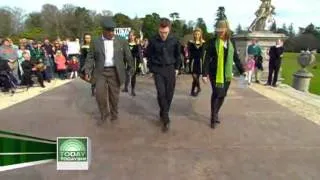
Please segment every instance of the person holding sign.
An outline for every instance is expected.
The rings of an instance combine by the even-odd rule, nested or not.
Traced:
[[[223,103],[228,91],[232,77],[233,63],[234,62],[241,75],[244,74],[244,69],[241,63],[237,53],[236,47],[234,43],[231,39],[231,31],[229,27],[229,23],[224,15],[224,18],[218,19],[216,26],[216,37],[215,37],[207,42],[204,62],[203,67],[203,81],[206,83],[208,80],[208,75],[212,87],[211,104],[211,128],[215,128],[216,123],[220,123],[218,116],[219,111]]]

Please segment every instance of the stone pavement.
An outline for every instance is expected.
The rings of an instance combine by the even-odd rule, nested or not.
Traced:
[[[25,86],[18,87],[18,88],[13,95],[10,93],[0,93],[0,100],[1,98],[0,105],[0,110],[1,110],[14,105],[32,98],[37,96],[43,93],[51,90],[55,88],[70,82],[72,80],[68,79],[64,80],[57,79],[55,79],[51,81],[51,83],[44,82],[44,83],[46,87],[44,88],[42,88],[37,84],[31,88],[30,87],[27,91],[27,87]]]
[[[165,135],[161,132],[158,120],[158,108],[155,95],[155,89],[151,78],[139,77],[137,85],[137,97],[132,97],[127,94],[122,94],[120,101],[120,121],[115,124],[107,123],[101,127],[97,127],[94,119],[100,117],[94,99],[90,95],[90,86],[78,79],[70,83],[40,95],[32,99],[0,111],[0,126],[2,130],[7,130],[45,138],[54,139],[58,136],[87,136],[91,138],[93,149],[93,160],[89,171],[56,171],[56,163],[41,165],[0,173],[0,180],[16,180],[21,179],[44,180],[169,180],[218,180],[241,179],[250,180],[299,179],[308,180],[320,178],[320,127],[315,123],[297,114],[250,89],[239,89],[234,82],[221,112],[222,123],[215,130],[209,129],[209,102],[211,90],[208,85],[203,85],[203,90],[198,99],[188,96],[191,83],[191,76],[182,76],[178,79],[176,91],[171,113],[172,123],[170,131]]]
[[[255,91],[260,94],[266,97],[283,106],[288,108],[292,111],[319,125],[320,125],[320,96],[314,94],[303,92],[301,92],[285,84],[281,84],[276,88],[270,87],[272,86],[266,86],[257,84],[253,84],[249,87]]]

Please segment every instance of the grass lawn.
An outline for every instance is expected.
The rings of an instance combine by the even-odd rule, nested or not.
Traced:
[[[298,53],[285,53],[283,58],[282,65],[282,76],[284,79],[284,83],[289,85],[292,86],[293,76],[294,73],[299,69],[300,69],[300,66],[297,61]],[[312,66],[306,69],[312,73],[314,77],[312,78],[309,90],[310,92],[311,93],[320,95],[320,54],[317,54],[316,58],[317,60],[317,69],[313,69]]]

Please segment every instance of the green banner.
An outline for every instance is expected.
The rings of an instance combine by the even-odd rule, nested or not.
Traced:
[[[23,152],[55,152],[56,150],[56,144],[46,143],[28,140],[14,139],[12,138],[0,137],[0,153],[4,153]]]
[[[13,165],[24,163],[39,161],[43,160],[56,159],[56,141],[40,138],[24,135],[8,132],[0,131],[0,168],[4,166]]]
[[[0,167],[3,166],[13,165],[23,163],[32,162],[36,161],[52,159],[56,159],[56,153],[52,153],[50,154],[30,154],[12,155],[0,155]]]

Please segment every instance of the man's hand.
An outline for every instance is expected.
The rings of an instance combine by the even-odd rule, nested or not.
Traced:
[[[155,75],[151,72],[150,71],[148,79],[149,78],[153,78],[154,76]]]
[[[175,70],[175,75],[177,76],[179,74],[179,70]]]
[[[32,71],[36,71],[37,69],[36,68],[32,68]]]
[[[87,81],[91,80],[90,79],[88,74],[85,74],[84,79]]]

